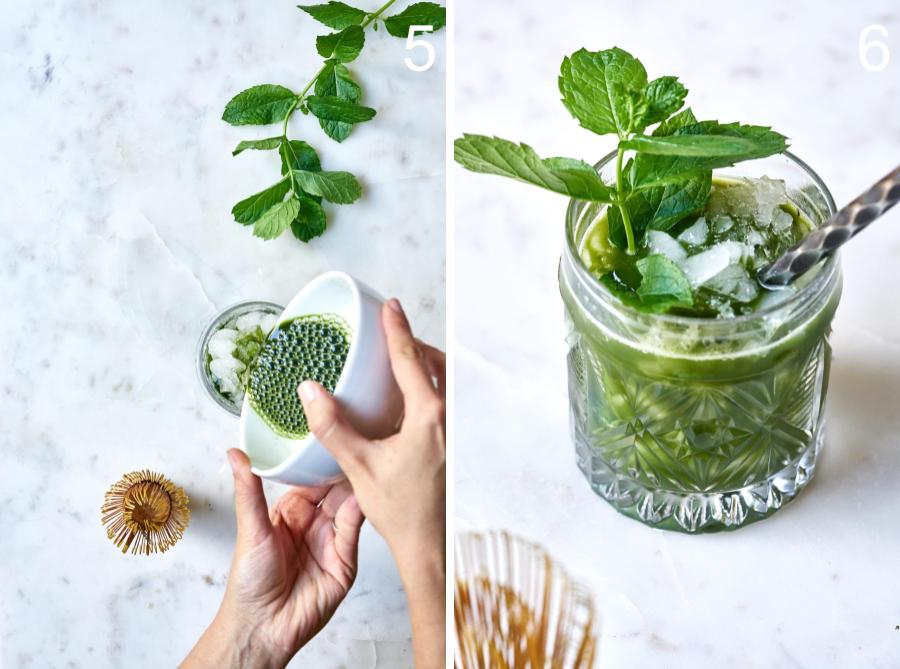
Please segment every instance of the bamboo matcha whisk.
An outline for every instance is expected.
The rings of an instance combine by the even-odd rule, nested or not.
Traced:
[[[180,540],[190,520],[189,499],[183,490],[161,474],[144,470],[126,474],[107,491],[101,511],[102,522],[107,529],[108,536],[125,554],[130,548],[133,555],[140,553],[147,555],[167,550]]]
[[[483,534],[472,533],[459,536],[456,542],[454,614],[457,646],[455,663],[456,669],[588,669],[592,666],[596,648],[595,611],[591,596],[567,575],[540,546],[515,537],[505,531]]]

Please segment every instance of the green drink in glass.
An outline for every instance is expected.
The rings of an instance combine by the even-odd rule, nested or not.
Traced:
[[[558,83],[564,104],[583,127],[598,134],[616,134],[618,148],[595,166],[570,158],[542,158],[529,146],[494,137],[467,134],[455,142],[455,160],[471,171],[509,177],[569,196],[565,247],[558,274],[568,327],[568,361],[571,428],[579,466],[594,490],[622,513],[656,527],[692,533],[737,528],[772,514],[797,495],[811,478],[824,435],[824,407],[830,358],[827,336],[840,295],[841,281],[837,256],[826,259],[787,288],[771,292],[757,284],[756,272],[835,213],[833,198],[816,174],[787,150],[786,138],[767,127],[697,120],[690,108],[682,109],[687,91],[674,76],[649,80],[642,64],[627,52],[614,48],[594,53],[581,49],[563,60]]]
[[[571,201],[559,281],[569,328],[568,366],[571,428],[579,465],[594,490],[621,512],[656,527],[692,532],[714,531],[739,527],[772,514],[797,495],[812,477],[824,434],[824,408],[830,356],[827,333],[840,296],[841,282],[837,258],[832,258],[786,291],[767,292],[754,283],[753,271],[834,212],[834,202],[821,180],[803,163],[789,154],[746,163],[715,181],[707,209],[683,221],[668,236],[676,245],[657,244],[692,269],[691,258],[736,244],[753,248],[736,262],[705,268],[712,278],[700,284],[693,308],[678,307],[666,313],[649,313],[622,301],[607,284],[599,256],[616,255],[615,249],[598,252],[597,229],[607,222],[601,209],[599,218],[584,217],[591,204]],[[709,216],[718,203],[717,188],[743,190],[741,200],[793,214],[759,220],[758,208],[749,215],[755,225],[730,211]],[[778,174],[778,179],[734,179],[740,174]],[[781,240],[765,234],[773,224],[783,226]],[[610,155],[599,165],[601,175],[615,157]]]

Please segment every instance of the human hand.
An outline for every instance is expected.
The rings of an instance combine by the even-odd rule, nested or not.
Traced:
[[[247,455],[233,448],[227,453],[234,475],[237,537],[232,567],[223,601],[215,620],[183,664],[182,669],[225,666],[256,667],[284,667],[295,653],[326,624],[351,587],[356,574],[358,541],[363,515],[347,481],[326,487],[290,488],[269,511],[259,477],[252,474]]]
[[[352,484],[354,492],[366,517],[386,540],[395,555],[422,545],[439,545],[444,541],[445,455],[444,353],[417,341],[398,302],[392,299],[381,309],[393,374],[404,397],[404,418],[399,432],[383,440],[369,440],[361,436],[347,421],[338,402],[318,383],[307,381],[300,385],[299,392],[311,430],[336,459]],[[431,378],[437,378],[437,388]]]
[[[382,316],[393,373],[404,398],[404,418],[399,432],[385,439],[369,440],[360,435],[347,421],[338,402],[319,384],[306,380],[298,389],[311,430],[335,458],[349,479],[363,512],[390,547],[406,589],[413,625],[413,642],[417,668],[444,666],[445,420],[445,361],[443,352],[415,340],[398,300],[389,300],[382,309]]]

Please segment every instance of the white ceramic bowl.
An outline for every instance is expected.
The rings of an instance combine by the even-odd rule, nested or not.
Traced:
[[[351,340],[346,362],[334,392],[349,421],[360,433],[370,438],[383,438],[395,430],[402,411],[402,397],[392,374],[381,316],[382,298],[373,290],[344,272],[332,271],[321,275],[309,282],[288,304],[278,319],[279,324],[306,314],[336,314],[345,320],[351,331]],[[240,418],[239,446],[250,458],[253,472],[261,477],[293,485],[323,485],[339,479],[343,473],[331,455],[313,434],[301,439],[291,439],[277,435],[250,406],[249,398],[245,397]]]

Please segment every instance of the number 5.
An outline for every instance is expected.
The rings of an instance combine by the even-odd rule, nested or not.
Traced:
[[[862,31],[859,41],[859,58],[861,63],[866,70],[873,72],[877,72],[885,69],[888,65],[890,61],[890,52],[887,46],[884,42],[877,40],[868,40],[869,34],[873,32],[878,33],[884,37],[888,36],[888,30],[879,24],[873,24],[868,26]],[[880,53],[881,57],[879,61],[873,64],[868,58],[868,54],[871,49],[874,49]]]
[[[406,50],[411,50],[417,47],[426,49],[427,57],[425,63],[421,65],[417,65],[410,57],[405,57],[404,62],[409,69],[415,72],[422,72],[428,70],[434,64],[435,58],[435,52],[432,44],[424,39],[416,39],[415,37],[417,32],[433,32],[433,26],[429,25],[410,25],[406,45]]]

